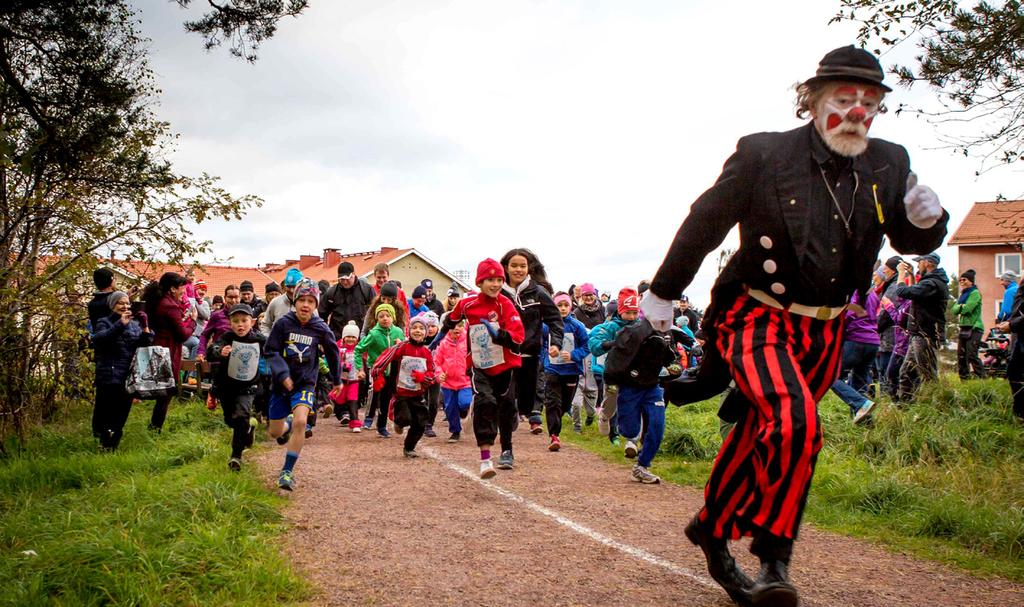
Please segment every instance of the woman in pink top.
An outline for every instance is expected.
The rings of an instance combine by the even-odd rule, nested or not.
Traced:
[[[468,347],[463,323],[459,323],[446,334],[434,353],[434,361],[442,387],[442,395],[445,413],[451,434],[448,443],[458,442],[461,437],[462,425],[461,420],[467,418],[473,398],[471,384],[467,371],[467,357]]]

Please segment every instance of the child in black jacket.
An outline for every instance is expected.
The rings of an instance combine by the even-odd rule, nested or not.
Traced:
[[[231,330],[220,337],[210,349],[210,361],[220,361],[214,380],[212,391],[221,404],[225,423],[233,429],[231,457],[227,466],[234,471],[240,471],[242,451],[252,445],[256,422],[253,409],[253,403],[260,378],[258,368],[266,338],[253,328],[254,321],[252,308],[245,303],[234,305],[229,312]]]

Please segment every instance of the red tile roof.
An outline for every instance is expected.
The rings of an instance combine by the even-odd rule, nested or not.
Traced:
[[[288,270],[292,268],[297,268],[302,272],[304,277],[310,278],[316,281],[325,280],[334,283],[337,279],[337,265],[343,261],[351,262],[358,277],[369,277],[375,265],[382,262],[390,264],[413,250],[412,248],[400,249],[388,247],[383,247],[377,251],[341,254],[335,249],[326,249],[324,257],[316,255],[304,255],[298,260],[289,260],[282,264],[265,266],[262,270],[279,282],[283,279]]]
[[[1024,199],[1013,201],[1001,201],[975,202],[973,206],[949,242],[950,245],[972,245],[1018,243],[1024,242]]]
[[[195,269],[195,278],[204,280],[209,288],[206,296],[223,295],[225,287],[232,284],[238,286],[241,282],[248,280],[253,283],[256,294],[262,298],[266,284],[275,281],[259,268],[207,265]],[[149,280],[157,280],[165,272],[171,271],[184,274],[189,266],[172,265],[154,262],[123,260],[108,260],[104,262],[118,266],[130,274]]]

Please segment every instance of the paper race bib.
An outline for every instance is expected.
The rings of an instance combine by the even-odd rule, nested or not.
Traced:
[[[425,358],[421,357],[413,357],[407,356],[402,358],[399,369],[397,381],[397,386],[404,389],[412,391],[416,391],[421,389],[421,385],[413,379],[413,372],[420,371],[426,372],[427,368],[427,362]]]
[[[503,349],[500,345],[494,344],[486,327],[481,324],[475,324],[469,326],[468,334],[473,366],[480,369],[486,369],[498,366],[505,363]]]
[[[567,332],[564,333],[561,351],[557,357],[548,356],[549,362],[552,364],[567,364],[561,358],[561,352],[567,352],[571,353],[575,348],[575,337],[573,333]],[[549,336],[549,350],[551,345],[550,340],[550,333]]]
[[[228,362],[227,375],[231,379],[242,382],[247,382],[252,380],[256,375],[258,371],[260,354],[260,348],[258,343],[244,343],[235,341],[232,345],[232,347]]]
[[[342,374],[342,379],[346,381],[356,381],[358,378],[358,371],[355,367],[355,355],[354,350],[348,350],[344,355],[343,365],[347,366],[348,370]]]

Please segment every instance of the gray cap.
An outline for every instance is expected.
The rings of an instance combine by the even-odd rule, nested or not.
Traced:
[[[122,299],[130,297],[128,294],[122,291],[113,291],[107,298],[107,302],[109,307],[113,312],[115,305]]]
[[[247,304],[243,303],[238,303],[231,307],[228,316],[232,316],[237,313],[243,313],[251,317],[255,316],[254,315],[252,307]]]
[[[1012,271],[1007,271],[1000,275],[1000,280],[1010,281],[1011,282],[1015,282],[1019,280],[1019,277],[1017,273]]]
[[[913,261],[917,262],[922,260],[931,262],[937,265],[940,263],[940,256],[936,253],[932,252],[922,256],[914,257]]]

